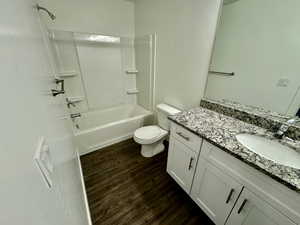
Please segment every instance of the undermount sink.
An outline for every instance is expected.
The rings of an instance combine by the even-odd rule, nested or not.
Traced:
[[[236,135],[237,140],[244,146],[253,152],[265,158],[273,161],[279,164],[286,166],[292,167],[298,169],[300,169],[300,154],[293,149],[289,148],[289,147],[282,144],[276,140],[266,138],[266,137],[256,135],[248,134],[240,134]]]

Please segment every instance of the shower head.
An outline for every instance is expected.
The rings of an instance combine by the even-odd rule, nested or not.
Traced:
[[[223,4],[226,5],[228,5],[236,2],[239,0],[223,0]]]
[[[52,20],[55,20],[56,18],[56,16],[47,9],[45,7],[41,7],[38,3],[36,6],[36,9],[37,7],[38,11],[41,10],[46,12]]]

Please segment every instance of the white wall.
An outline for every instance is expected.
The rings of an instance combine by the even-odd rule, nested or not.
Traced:
[[[103,110],[109,108],[118,106],[124,102],[126,94],[125,85],[124,81],[125,75],[122,71],[122,64],[121,49],[119,44],[112,45],[105,43],[82,43],[77,45],[79,60],[81,67],[82,75],[84,82],[89,108],[89,109],[94,110]]]
[[[157,33],[157,47],[156,102],[165,102],[181,108],[188,108],[198,106],[203,95],[206,82],[208,68],[210,60],[211,51],[213,44],[218,16],[220,0],[137,0],[135,7],[135,24],[136,36],[140,36],[153,33]]]
[[[1,154],[0,161],[0,224],[6,224],[17,225],[21,224],[40,225],[63,225],[67,224],[82,225],[88,224],[83,201],[83,197],[74,148],[71,141],[72,137],[69,127],[64,120],[58,118],[66,113],[60,104],[59,98],[53,98],[49,91],[53,86],[53,72],[49,65],[39,25],[38,13],[33,7],[36,2],[29,0],[2,0],[0,11],[0,52],[1,64],[0,71],[2,79],[0,83],[1,113],[0,121],[1,127],[0,134],[1,138],[0,147]],[[49,145],[54,165],[53,182],[54,186],[51,190],[47,188],[34,162],[33,158],[40,136],[45,136]]]
[[[237,76],[231,77],[226,77],[214,75],[209,75],[206,97],[214,99],[228,99],[237,101],[245,104],[254,105],[282,113],[286,113],[291,102],[300,84],[299,66],[300,48],[300,28],[299,24],[300,16],[299,12],[300,4],[298,0],[242,0],[232,4],[224,6],[220,25],[217,34],[216,44],[212,62],[212,70],[230,72],[235,72]],[[289,83],[287,87],[278,87],[277,84],[280,79],[288,79]],[[291,106],[290,112],[294,114],[298,108],[300,103],[300,99]]]
[[[156,103],[161,102],[166,102],[181,108],[187,108],[198,106],[201,98],[203,97],[208,68],[218,15],[219,6],[221,0],[188,0],[184,1],[180,0],[140,0],[136,1],[126,0],[93,0],[88,2],[77,0],[40,0],[41,3],[52,11],[57,15],[57,19],[53,22],[48,22],[48,26],[53,29],[67,30],[87,32],[98,32],[98,33],[124,37],[141,36],[157,33],[157,52],[156,97]]]
[[[54,21],[50,21],[47,19],[49,28],[53,29],[83,32],[97,33],[115,36],[128,37],[134,37],[134,3],[127,0],[91,0],[87,1],[81,0],[39,0],[40,4],[46,7],[54,13],[58,18]]]
[[[120,0],[94,0],[90,1],[70,0],[40,0],[40,4],[46,7],[56,15],[56,21],[51,21],[48,16],[44,13],[43,18],[47,24],[48,28],[56,30],[64,30],[90,33],[108,35],[121,38],[121,44],[117,46],[104,45],[100,43],[91,44],[69,41],[57,42],[56,50],[60,51],[58,61],[60,61],[63,69],[78,71],[80,76],[66,79],[66,85],[67,95],[70,97],[84,96],[85,100],[78,104],[76,108],[71,107],[73,112],[85,112],[91,110],[100,110],[126,103],[136,103],[136,95],[126,95],[127,90],[136,89],[136,84],[135,77],[131,76],[126,76],[125,70],[130,69],[134,69],[134,53],[133,49],[134,25],[134,4],[132,1]]]

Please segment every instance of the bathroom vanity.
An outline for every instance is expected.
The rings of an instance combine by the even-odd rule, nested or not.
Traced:
[[[264,128],[253,125],[205,108],[200,107],[192,110],[182,112],[174,116],[169,117],[171,124],[170,143],[168,153],[167,172],[185,191],[211,219],[217,225],[275,225],[291,225],[300,224],[300,170],[279,164],[251,151],[237,141],[236,135],[243,133],[257,135],[271,139],[273,134]],[[281,144],[299,151],[299,142],[294,142],[290,140],[281,140]]]

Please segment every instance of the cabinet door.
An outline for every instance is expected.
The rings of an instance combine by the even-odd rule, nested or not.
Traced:
[[[244,188],[242,193],[238,200],[236,205],[227,221],[226,225],[297,225],[284,215],[270,206],[267,202],[260,198],[250,191],[248,189]]]
[[[197,154],[180,142],[178,141],[173,137],[171,137],[170,140],[170,148],[169,146],[168,156],[167,171],[174,180],[188,193],[190,192],[192,182],[194,174],[197,158]]]
[[[200,157],[198,161],[196,172],[191,193],[192,198],[211,219],[216,225],[224,225],[242,190],[243,186],[228,175],[202,158]]]

